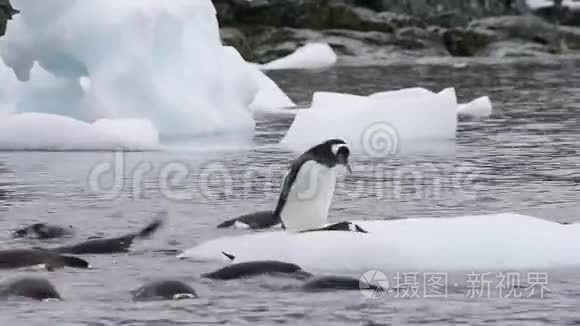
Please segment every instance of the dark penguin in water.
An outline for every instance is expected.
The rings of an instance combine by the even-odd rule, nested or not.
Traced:
[[[344,141],[339,139],[332,139],[311,148],[299,156],[291,165],[289,171],[285,177],[277,204],[273,212],[266,211],[245,215],[222,223],[217,227],[244,226],[255,229],[267,228],[279,224],[290,232],[317,231],[352,231],[361,232],[362,229],[343,222],[332,225],[327,225],[328,213],[334,194],[338,170],[345,167],[347,171],[352,172],[348,161],[350,154],[350,149]]]
[[[195,290],[184,282],[177,280],[157,280],[159,281],[150,282],[131,292],[133,296],[133,300],[138,301],[172,300],[193,299],[199,297],[198,296]]]
[[[61,296],[59,293],[50,281],[44,278],[36,277],[23,277],[19,278],[11,279],[0,282],[0,297],[21,297],[39,300],[62,300]]]
[[[321,276],[319,277],[314,277],[306,281],[301,287],[302,290],[310,292],[332,291],[339,290],[382,290],[379,285],[370,284],[363,280],[358,279],[350,277],[342,276]]]
[[[37,223],[15,230],[12,234],[12,238],[24,238],[45,239],[49,239],[65,237],[71,237],[74,233],[72,226],[67,227],[63,227],[56,225],[52,225],[44,223]]]
[[[52,251],[41,249],[12,249],[10,250],[4,250],[0,251],[0,269],[12,269],[36,266],[43,266],[48,270],[53,270],[59,268],[68,267],[86,269],[90,268],[90,264],[86,261],[77,257],[63,255]]]
[[[94,239],[88,240],[74,245],[55,248],[50,250],[61,253],[78,254],[78,255],[87,254],[102,254],[123,253],[128,252],[132,244],[135,239],[141,239],[150,237],[154,233],[162,226],[163,222],[161,219],[157,219],[141,230],[141,231],[114,238]]]
[[[211,272],[200,275],[205,278],[220,280],[229,280],[253,277],[263,275],[278,275],[293,276],[299,278],[311,277],[310,273],[306,272],[299,266],[294,264],[278,261],[264,260],[266,261],[252,261],[232,264]],[[232,259],[236,257],[224,253],[228,258]]]

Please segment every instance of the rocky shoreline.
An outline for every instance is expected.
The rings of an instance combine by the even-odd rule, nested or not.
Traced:
[[[580,16],[565,7],[547,7],[532,11],[521,1],[499,0],[325,0],[213,0],[217,10],[224,44],[235,46],[247,61],[262,63],[287,55],[306,43],[315,42],[324,42],[329,44],[339,56],[339,62],[352,63],[362,59],[366,62],[378,62],[396,59],[407,59],[431,57],[476,57],[493,58],[540,57],[564,54],[574,54],[580,50],[580,28],[563,24],[580,25]]]

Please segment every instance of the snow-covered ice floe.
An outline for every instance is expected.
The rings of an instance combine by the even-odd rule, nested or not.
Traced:
[[[580,224],[565,225],[529,216],[510,213],[449,218],[425,218],[385,221],[353,221],[370,233],[362,233],[329,231],[294,234],[281,231],[274,231],[223,237],[200,244],[182,253],[177,257],[205,260],[223,260],[222,251],[234,255],[236,262],[256,260],[279,260],[297,264],[310,271],[334,273],[362,273],[369,270],[380,270],[386,272],[485,271],[519,269],[542,269],[580,266]]]
[[[178,139],[226,133],[253,132],[255,125],[250,105],[258,92],[259,85],[253,75],[257,69],[225,49],[221,43],[215,9],[210,0],[147,0],[52,0],[39,7],[37,0],[13,0],[13,5],[21,11],[9,24],[7,32],[0,44],[0,54],[6,67],[0,67],[0,114],[41,113],[52,114],[76,120],[77,122],[51,117],[49,122],[73,130],[59,130],[70,135],[71,145],[63,144],[58,147],[79,149],[83,145],[73,138],[86,138],[75,133],[84,127],[88,128],[86,134],[93,134],[93,123],[100,119],[118,120],[135,119],[149,121],[161,138]],[[136,143],[125,141],[134,137],[132,128],[119,128],[115,133],[119,138],[111,143],[109,136],[97,138],[87,144],[87,148],[106,147],[95,143],[97,139],[107,139],[107,143],[127,145],[149,143],[152,137]],[[23,129],[37,128],[39,121],[28,116],[14,117]],[[13,148],[41,148],[45,140],[28,138],[29,144],[19,142],[9,145]],[[26,135],[40,134],[30,130]],[[108,14],[96,16],[96,12]]]
[[[266,70],[300,69],[322,69],[330,67],[336,64],[337,60],[337,56],[331,47],[325,43],[308,43],[289,55],[272,61],[268,63],[261,65],[261,69]]]
[[[458,105],[455,90],[451,87],[436,94],[424,88],[409,88],[401,90],[377,93],[367,96],[360,96],[340,93],[318,92],[314,94],[310,109],[298,110],[294,121],[280,144],[296,151],[302,151],[329,138],[340,138],[349,143],[354,152],[367,154],[371,156],[382,157],[396,153],[406,143],[416,142],[416,143],[455,140],[458,115],[467,115],[481,117],[491,114],[491,103],[488,97],[483,97],[466,104]]]

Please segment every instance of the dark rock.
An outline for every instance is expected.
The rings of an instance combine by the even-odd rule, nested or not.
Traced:
[[[559,7],[554,6],[545,7],[539,8],[533,11],[534,14],[550,22],[557,22],[563,25],[576,26],[580,26],[580,10],[567,7]]]
[[[250,35],[249,40],[253,47],[256,61],[261,63],[270,61],[286,55],[294,51],[299,47],[309,42],[327,42],[341,58],[341,62],[345,64],[357,64],[361,62],[368,64],[382,62],[399,58],[433,56],[446,56],[450,55],[442,44],[438,29],[429,29],[411,28],[401,29],[395,34],[371,31],[365,32],[340,29],[326,30],[321,31],[317,30],[267,27],[257,27],[253,26],[244,31],[246,35]]]
[[[443,42],[449,53],[455,56],[462,56],[469,57],[473,56],[497,39],[497,37],[494,32],[483,29],[471,29],[453,28],[455,29],[450,29],[443,33]]]
[[[245,60],[250,61],[254,60],[254,55],[252,47],[244,33],[238,29],[234,28],[229,28],[221,28],[220,31],[222,42],[224,45],[231,46],[237,49]]]
[[[446,16],[457,21],[457,23],[447,25],[447,23],[441,26],[452,27],[470,20],[473,18],[479,18],[488,16],[507,15],[516,13],[517,0],[354,0],[355,4],[379,11],[387,11],[403,13],[413,16],[418,16],[424,18],[436,19],[436,17]]]
[[[564,26],[557,26],[546,22],[536,17],[529,15],[524,16],[514,16],[492,17],[474,21],[470,24],[470,28],[479,29],[485,29],[495,31],[499,36],[499,40],[504,40],[517,39],[539,44],[546,45],[552,48],[551,52],[559,53],[565,49],[576,50],[580,50],[580,28]]]
[[[422,26],[421,20],[402,14],[384,13],[378,13],[365,8],[348,5],[340,1],[323,0],[319,1],[293,0],[261,1],[255,1],[238,3],[234,1],[220,1],[215,5],[218,9],[218,17],[222,26],[259,25],[278,27],[304,28],[317,30],[328,29],[347,29],[361,31],[374,31],[391,32],[398,28],[408,26]]]

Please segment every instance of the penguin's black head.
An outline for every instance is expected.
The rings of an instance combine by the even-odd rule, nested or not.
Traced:
[[[325,154],[329,156],[330,161],[335,165],[337,164],[342,165],[352,174],[352,171],[348,161],[350,154],[350,150],[347,143],[340,139],[331,139],[322,144],[328,152]]]

